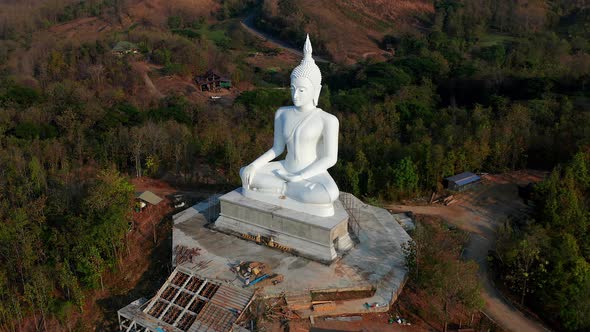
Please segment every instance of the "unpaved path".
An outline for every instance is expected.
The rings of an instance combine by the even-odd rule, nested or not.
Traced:
[[[508,174],[499,176],[486,176],[483,184],[458,197],[458,202],[450,206],[435,205],[419,206],[397,205],[385,205],[386,208],[397,211],[410,211],[419,215],[435,215],[458,227],[471,233],[469,245],[464,252],[464,257],[476,261],[479,265],[480,279],[483,287],[482,296],[485,301],[485,307],[483,311],[494,320],[503,328],[509,331],[521,332],[528,331],[550,331],[540,323],[527,317],[511,304],[494,286],[488,276],[487,256],[489,251],[495,244],[497,226],[509,216],[523,216],[529,212],[528,208],[518,196],[516,182],[519,177]],[[519,184],[523,184],[532,179],[528,177]]]
[[[148,64],[144,62],[138,61],[131,64],[135,71],[140,74],[149,93],[153,96],[157,98],[161,98],[165,97],[156,87],[152,81],[148,74],[151,70]]]
[[[277,47],[302,57],[303,55],[302,51],[293,47],[289,44],[270,35],[262,31],[257,29],[254,24],[254,18],[255,14],[252,13],[242,20],[241,24],[247,31],[256,36],[273,44]],[[330,61],[322,57],[316,56],[312,56],[316,62],[326,63],[330,63]],[[312,43],[313,46],[313,40]]]

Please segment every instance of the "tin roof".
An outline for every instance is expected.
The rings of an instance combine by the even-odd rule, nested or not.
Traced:
[[[113,47],[113,51],[121,52],[135,50],[137,49],[137,46],[134,44],[128,41],[120,41]]]
[[[252,293],[251,292],[227,285],[222,284],[219,288],[215,294],[211,299],[211,303],[237,311],[241,311],[245,308],[252,297]]]
[[[144,201],[153,205],[156,205],[160,203],[163,199],[153,193],[154,192],[148,191],[144,191],[146,192],[138,193],[137,192],[136,197]]]
[[[469,172],[465,172],[449,177],[445,178],[447,181],[456,183],[457,185],[461,186],[481,180],[481,178],[477,175],[473,173]]]
[[[213,280],[202,277],[187,269],[177,267],[154,297],[140,308],[136,306],[128,306],[119,311],[120,315],[132,321],[137,325],[153,328],[159,326],[166,328],[170,331],[211,332],[219,332],[230,331],[240,315],[250,303],[254,294],[253,290],[239,288]]]

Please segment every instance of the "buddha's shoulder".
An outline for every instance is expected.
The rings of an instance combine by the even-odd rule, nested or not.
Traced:
[[[317,108],[321,117],[328,121],[333,122],[339,123],[338,122],[338,118],[334,115],[330,113],[326,112],[319,108]]]
[[[293,106],[283,106],[278,108],[275,114],[275,117],[277,117],[286,112],[294,111],[295,109],[295,107]]]

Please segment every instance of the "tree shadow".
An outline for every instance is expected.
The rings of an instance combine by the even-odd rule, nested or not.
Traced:
[[[144,297],[148,299],[153,296],[166,280],[172,271],[171,263],[172,243],[172,232],[161,232],[160,235],[167,234],[166,238],[161,239],[152,250],[149,258],[150,264],[146,271],[142,275],[136,285],[125,293],[111,296],[97,301],[97,303],[104,313],[104,320],[100,322],[96,325],[96,330],[101,331],[118,331],[118,318],[117,311],[139,298]],[[166,216],[163,220],[170,220],[172,217]],[[119,273],[124,273],[124,266]]]

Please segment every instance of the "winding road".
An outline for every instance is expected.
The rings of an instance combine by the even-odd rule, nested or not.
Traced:
[[[302,57],[303,55],[302,51],[281,40],[274,37],[267,33],[257,29],[254,24],[255,13],[251,13],[245,18],[241,21],[241,25],[250,33],[257,37],[269,42],[273,44],[277,47],[294,54]],[[313,56],[314,60],[321,63],[330,63],[330,61],[322,57],[318,56]]]
[[[485,301],[484,313],[491,318],[505,330],[517,332],[534,331],[551,331],[539,322],[526,316],[510,303],[494,286],[488,275],[487,255],[489,250],[493,248],[496,238],[496,227],[509,216],[523,216],[529,213],[528,208],[518,196],[516,183],[512,183],[512,179],[501,176],[489,176],[483,184],[467,193],[462,194],[457,203],[450,206],[434,205],[422,206],[394,205],[386,205],[385,208],[397,211],[411,211],[418,215],[432,215],[441,217],[449,223],[458,227],[470,233],[470,241],[463,255],[464,258],[476,261],[479,265],[479,273],[482,286],[482,296]]]

